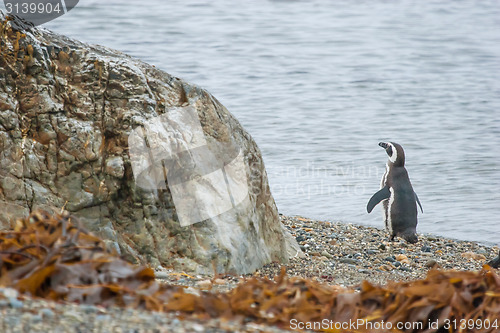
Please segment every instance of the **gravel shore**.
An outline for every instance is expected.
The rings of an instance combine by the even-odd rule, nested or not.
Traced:
[[[500,249],[471,242],[454,240],[430,235],[419,235],[419,243],[409,244],[403,241],[389,242],[386,232],[377,228],[325,221],[317,221],[301,217],[293,217],[281,216],[282,221],[298,241],[305,254],[303,258],[293,258],[286,266],[288,275],[306,277],[329,284],[346,286],[356,288],[364,279],[376,284],[386,284],[390,281],[405,281],[424,278],[430,268],[462,270],[480,270],[485,263],[497,256]],[[287,332],[276,327],[252,323],[241,323],[212,319],[202,319],[180,316],[174,313],[168,314],[117,308],[105,308],[97,306],[81,305],[32,299],[19,295],[14,289],[0,289],[0,331],[5,332]],[[167,283],[186,286],[195,293],[200,289],[215,292],[223,292],[231,289],[246,278],[253,276],[262,276],[272,278],[280,273],[281,265],[277,263],[270,263],[253,274],[242,276],[220,275],[216,277],[189,274],[161,269],[156,270],[157,279]]]

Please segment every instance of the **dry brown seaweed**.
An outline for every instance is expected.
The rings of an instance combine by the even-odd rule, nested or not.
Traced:
[[[500,277],[487,266],[480,272],[467,272],[431,270],[426,279],[403,283],[391,283],[383,287],[373,285],[365,281],[357,290],[328,285],[298,277],[287,277],[283,268],[282,273],[273,280],[262,278],[249,278],[228,293],[186,292],[184,287],[160,284],[155,280],[152,268],[133,265],[120,258],[117,254],[106,250],[101,240],[73,223],[68,215],[50,215],[45,212],[36,212],[25,219],[17,221],[14,230],[0,232],[0,285],[16,288],[20,292],[43,298],[98,305],[131,307],[157,311],[177,311],[203,318],[216,317],[258,321],[292,329],[301,328],[333,332],[460,332],[500,332]]]

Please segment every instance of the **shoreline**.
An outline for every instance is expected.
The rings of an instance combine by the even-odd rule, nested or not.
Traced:
[[[299,216],[290,216],[280,215],[281,221],[297,240],[305,254],[303,258],[293,257],[288,264],[270,263],[253,273],[239,276],[224,274],[216,276],[188,274],[160,268],[155,273],[158,281],[170,284],[186,286],[189,292],[198,293],[202,290],[209,292],[227,292],[248,278],[258,276],[272,279],[280,273],[282,265],[286,267],[287,275],[307,278],[330,285],[338,285],[356,290],[364,279],[375,285],[386,285],[394,281],[409,281],[425,278],[429,269],[439,267],[446,270],[452,269],[456,270],[479,271],[484,264],[495,257],[499,250],[497,246],[487,246],[473,242],[449,239],[432,235],[419,235],[419,243],[409,244],[403,241],[388,242],[386,231],[373,227],[315,220]],[[40,331],[50,332],[83,331],[107,332],[116,331],[167,332],[171,331],[182,332],[291,332],[280,328],[250,321],[242,323],[213,318],[209,319],[173,313],[158,313],[126,308],[96,306],[36,299],[18,295],[17,291],[7,288],[0,288],[0,326],[4,332]]]
[[[211,290],[224,291],[232,289],[241,278],[257,276],[273,278],[279,274],[282,266],[286,267],[287,275],[309,278],[332,285],[340,285],[346,287],[355,287],[364,280],[379,285],[383,285],[391,281],[399,282],[425,278],[431,268],[477,271],[481,270],[483,265],[498,255],[499,247],[481,244],[477,242],[452,239],[429,234],[419,234],[419,241],[415,244],[410,244],[399,238],[392,242],[388,241],[387,231],[375,227],[338,222],[315,220],[300,216],[288,216],[280,214],[281,221],[296,240],[305,254],[304,258],[294,257],[286,265],[274,262],[267,264],[252,274],[247,274],[239,277],[228,275],[222,275],[216,280],[220,283],[210,284]],[[196,287],[209,285],[210,277],[206,275],[178,275],[172,270],[157,271],[157,278],[168,283]]]

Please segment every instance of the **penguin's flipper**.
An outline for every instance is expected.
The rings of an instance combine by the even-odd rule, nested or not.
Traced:
[[[387,199],[390,197],[390,191],[388,186],[385,186],[385,187],[381,189],[372,196],[367,205],[367,212],[370,213],[376,205],[382,201],[382,200]]]
[[[423,213],[423,209],[421,204],[416,193],[414,191],[415,199],[416,197],[416,202],[417,202],[420,208],[422,213]]]

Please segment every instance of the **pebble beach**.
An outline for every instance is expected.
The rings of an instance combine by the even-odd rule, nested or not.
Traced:
[[[385,285],[393,281],[408,281],[424,278],[430,269],[461,270],[479,271],[485,263],[497,256],[500,249],[496,246],[488,246],[477,243],[419,234],[419,243],[410,244],[398,239],[392,243],[388,241],[387,233],[381,229],[329,221],[319,221],[297,216],[292,217],[281,215],[281,221],[297,240],[304,254],[291,259],[289,263],[284,265],[288,275],[310,278],[327,284],[355,288],[365,279],[373,284]],[[201,319],[175,313],[159,313],[118,308],[108,308],[35,299],[18,294],[15,290],[7,288],[0,289],[0,331],[5,332],[193,332],[287,332],[281,328],[248,322],[242,323],[216,319]],[[194,293],[198,293],[202,290],[209,292],[227,292],[247,278],[254,276],[273,278],[278,275],[283,265],[276,263],[270,263],[252,274],[240,276],[219,274],[215,276],[196,275],[158,268],[155,273],[158,280],[165,283],[185,286]]]

